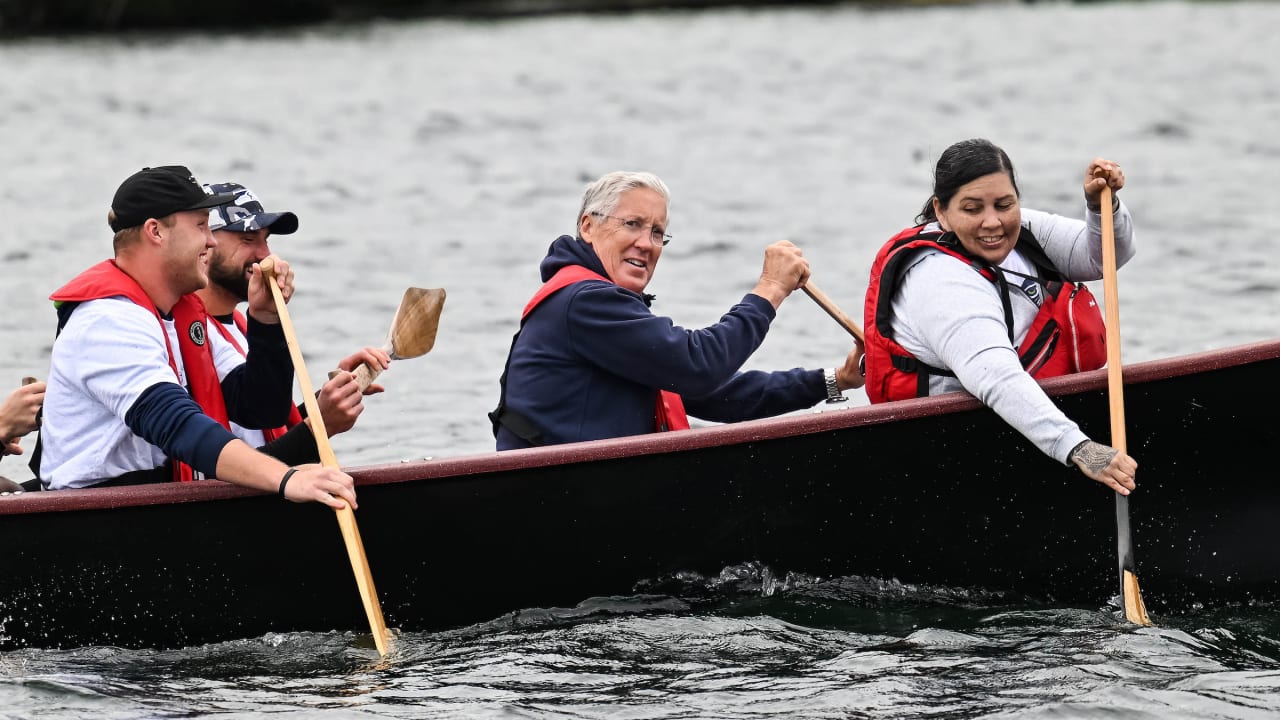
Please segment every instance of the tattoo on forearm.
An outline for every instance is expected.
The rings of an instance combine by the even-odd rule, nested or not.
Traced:
[[[1116,449],[1092,441],[1088,441],[1079,448],[1072,459],[1085,469],[1094,473],[1101,473],[1108,465],[1118,452]]]

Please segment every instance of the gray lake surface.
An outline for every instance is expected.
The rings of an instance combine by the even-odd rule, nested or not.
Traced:
[[[816,284],[858,320],[874,250],[911,222],[930,193],[933,162],[955,140],[980,136],[1002,145],[1015,161],[1025,206],[1081,217],[1083,168],[1097,155],[1123,164],[1139,254],[1119,275],[1124,362],[1137,362],[1274,338],[1280,328],[1280,270],[1270,226],[1280,204],[1280,62],[1269,46],[1280,19],[1277,3],[1146,2],[869,9],[849,6],[327,26],[235,35],[178,34],[11,41],[0,47],[0,386],[47,373],[55,320],[48,293],[112,251],[105,215],[118,182],[144,165],[187,164],[202,181],[237,181],[255,189],[269,208],[296,211],[301,231],[271,243],[298,271],[290,309],[314,381],[361,345],[381,345],[406,287],[443,287],[449,292],[435,347],[427,356],[393,364],[355,429],[333,440],[338,459],[349,466],[492,452],[489,412],[519,311],[540,283],[536,265],[555,236],[572,231],[584,184],[613,169],[655,171],[673,188],[669,244],[651,286],[657,311],[690,328],[712,323],[755,284],[766,244],[788,238],[805,249]],[[1269,606],[1187,616],[1141,631],[1121,624],[1105,597],[1092,609],[994,606],[968,591],[829,580],[782,592],[746,566],[694,581],[681,596],[594,599],[575,609],[534,609],[482,626],[403,637],[390,664],[375,664],[367,639],[337,633],[280,635],[167,652],[98,648],[0,653],[0,718],[283,717],[607,717],[652,718],[1136,717],[1269,718],[1280,715],[1280,620]],[[750,368],[835,365],[851,347],[846,334],[799,292],[786,302]],[[27,479],[23,458],[6,458],[0,474]]]

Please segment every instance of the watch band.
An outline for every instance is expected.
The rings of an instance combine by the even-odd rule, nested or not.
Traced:
[[[827,395],[826,403],[834,403],[843,402],[847,400],[839,388],[837,382],[835,370],[831,368],[824,368],[823,372]]]

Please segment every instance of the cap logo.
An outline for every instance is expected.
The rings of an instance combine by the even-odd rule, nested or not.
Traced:
[[[204,346],[206,339],[206,335],[203,323],[197,319],[191,323],[188,330],[188,334],[191,340],[196,346],[200,347]]]
[[[235,205],[223,206],[223,213],[226,218],[226,224],[229,224],[252,217],[254,213],[245,208]]]

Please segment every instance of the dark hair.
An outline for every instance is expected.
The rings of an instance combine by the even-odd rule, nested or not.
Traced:
[[[975,179],[997,172],[1007,173],[1016,195],[1020,195],[1012,162],[1004,150],[985,139],[977,138],[957,142],[946,149],[939,158],[935,167],[933,195],[927,200],[921,212],[915,220],[919,223],[927,223],[937,220],[932,201],[936,198],[942,206],[946,207],[959,189]]]

